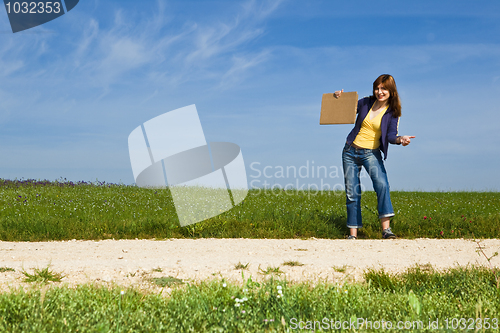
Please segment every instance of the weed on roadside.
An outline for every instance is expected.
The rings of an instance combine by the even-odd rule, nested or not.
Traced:
[[[235,265],[235,268],[236,270],[241,269],[248,269],[249,263],[245,264],[242,264],[240,261],[239,263]]]
[[[64,276],[60,273],[55,272],[49,269],[50,265],[43,269],[35,268],[33,269],[35,273],[31,274],[29,273],[23,269],[22,273],[25,277],[24,282],[35,282],[40,283],[55,282],[61,282],[61,281]]]
[[[496,285],[497,289],[500,289],[500,271],[492,265],[491,260],[493,258],[497,256],[498,256],[498,252],[494,252],[493,254],[488,257],[484,251],[484,249],[481,245],[479,241],[475,239],[476,244],[478,245],[478,249],[476,251],[479,255],[483,255],[486,259],[489,265],[491,271],[494,275],[496,280]]]
[[[341,273],[345,273],[347,269],[348,265],[344,265],[342,266],[335,266],[331,267],[333,268],[335,272]]]
[[[0,273],[7,272],[11,272],[9,271],[14,272],[15,270],[15,269],[8,267],[0,267]]]
[[[153,283],[161,287],[170,287],[174,285],[178,285],[183,284],[185,283],[180,279],[170,276],[166,277],[166,276],[163,277],[150,279]]]
[[[296,266],[303,266],[305,265],[297,261],[287,261],[283,263],[283,265],[295,267]]]
[[[285,273],[281,271],[279,266],[277,267],[273,267],[269,266],[265,269],[267,270],[262,270],[259,265],[259,271],[260,273],[265,275],[272,274],[280,274]]]

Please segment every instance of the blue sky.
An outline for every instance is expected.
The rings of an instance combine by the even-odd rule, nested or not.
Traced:
[[[321,95],[335,90],[356,91],[362,96],[370,95],[372,83],[379,74],[388,73],[395,77],[403,105],[400,133],[417,136],[408,147],[390,146],[386,165],[392,190],[500,190],[500,179],[498,175],[500,127],[498,123],[500,87],[500,1],[490,1],[349,1],[177,1],[82,0],[73,10],[55,21],[12,35],[5,9],[0,15],[0,178],[58,179],[134,183],[126,139],[132,130],[146,121],[168,111],[196,103],[207,141],[226,141],[241,146],[249,181],[255,186],[297,184],[301,186],[342,185],[341,150],[352,125],[319,126]],[[328,177],[312,177],[312,166],[339,170],[338,176],[330,172]],[[279,170],[302,168],[302,175],[282,177]],[[363,184],[370,189],[369,178],[363,177]]]

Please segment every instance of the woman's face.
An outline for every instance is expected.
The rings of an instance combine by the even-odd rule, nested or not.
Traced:
[[[390,98],[390,92],[382,85],[384,84],[380,84],[376,87],[374,91],[374,95],[377,99],[380,102],[384,103],[388,102],[389,96]]]

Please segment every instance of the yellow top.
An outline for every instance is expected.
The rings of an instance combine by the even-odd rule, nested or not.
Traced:
[[[353,143],[357,146],[362,148],[369,149],[374,149],[378,148],[380,144],[381,128],[381,123],[382,117],[388,109],[388,106],[383,110],[371,120],[372,108],[368,113],[363,122],[359,132],[356,137]]]

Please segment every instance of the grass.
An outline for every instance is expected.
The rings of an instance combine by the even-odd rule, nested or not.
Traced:
[[[279,265],[278,267],[276,267],[269,266],[264,270],[262,270],[259,266],[259,271],[260,273],[265,275],[274,274],[278,274],[278,275],[283,273],[280,269]]]
[[[34,282],[38,283],[57,282],[61,282],[61,281],[64,276],[60,273],[55,272],[51,270],[50,270],[49,266],[48,266],[43,269],[35,268],[34,269],[34,273],[32,274],[28,273],[27,271],[23,270],[22,273],[25,277],[24,282]]]
[[[240,261],[239,263],[235,265],[235,269],[237,270],[242,269],[248,269],[249,263],[245,264],[242,264]]]
[[[0,273],[9,272],[14,272],[15,270],[15,269],[8,267],[0,267]]]
[[[326,283],[291,283],[273,278],[261,283],[247,279],[238,284],[213,280],[190,284],[174,285],[170,295],[166,298],[153,291],[84,285],[73,288],[64,287],[36,288],[25,290],[21,288],[0,294],[0,331],[5,332],[217,332],[276,332],[295,331],[294,327],[302,320],[302,326],[311,325],[326,318],[331,323],[360,319],[373,322],[383,320],[395,326],[398,322],[421,323],[423,328],[418,330],[424,332],[437,331],[428,328],[428,322],[439,320],[440,331],[451,331],[451,318],[489,318],[490,325],[494,324],[493,318],[500,318],[500,293],[491,270],[480,267],[464,267],[440,271],[416,266],[401,274],[389,274],[383,271],[366,271],[366,282],[338,284]],[[364,326],[356,331],[369,332],[381,331]],[[485,331],[497,332],[498,328]],[[445,330],[447,317],[449,328]]]
[[[495,252],[489,256],[486,254],[484,250],[479,241],[475,240],[477,245],[478,245],[478,249],[475,251],[484,256],[488,263],[490,269],[495,276],[496,278],[496,283],[497,289],[500,289],[500,270],[492,265],[491,260],[493,258],[497,256],[498,256],[498,252]]]
[[[170,276],[167,277],[153,278],[151,280],[154,284],[159,286],[162,287],[169,287],[180,284],[181,284],[185,283],[180,279]]]
[[[54,182],[29,180],[13,181],[0,179],[0,241],[36,241],[85,239],[190,238],[319,238],[342,239],[347,235],[346,222],[345,193],[329,191],[320,192],[287,190],[251,190],[245,200],[235,208],[205,221],[184,227],[180,227],[169,190],[155,190],[115,184],[58,181]],[[392,220],[392,229],[400,238],[473,238],[473,234],[478,238],[500,238],[500,192],[402,192],[392,191],[391,196],[396,215]],[[359,238],[380,239],[380,227],[376,209],[376,197],[374,192],[365,192],[363,196],[362,214],[364,226],[359,232]]]
[[[331,268],[335,269],[333,270],[339,273],[345,273],[347,269],[348,266],[346,265],[342,265],[344,266],[334,266]]]
[[[41,287],[42,283],[61,280],[62,275],[46,268],[23,273],[27,282],[40,282],[27,289],[20,288],[0,294],[0,332],[241,332],[292,332],[294,323],[301,321],[306,325],[313,325],[315,320],[349,321],[354,318],[428,323],[437,319],[443,331],[445,318],[495,318],[500,319],[500,272],[490,262],[497,254],[486,254],[478,242],[478,250],[491,267],[460,267],[438,272],[430,266],[416,266],[401,274],[394,274],[380,270],[366,270],[364,283],[347,282],[343,284],[319,283],[289,283],[279,277],[280,267],[258,268],[268,281],[260,283],[247,279],[238,284],[212,280],[192,283],[170,276],[148,279],[155,286],[172,288],[169,297],[162,296],[156,291],[100,287],[93,285]],[[0,180],[0,241],[40,241],[78,239],[191,238],[319,238],[342,239],[347,235],[344,192],[335,192],[251,190],[245,200],[232,210],[197,224],[180,228],[169,190],[155,190],[115,184],[58,181],[54,182],[28,180],[14,181]],[[392,228],[401,238],[500,238],[500,192],[391,192],[396,215],[392,220]],[[363,193],[363,227],[357,235],[361,238],[380,238],[380,228],[376,210],[376,198],[373,192]],[[336,272],[346,273],[346,266],[334,267]],[[234,268],[243,270],[249,266],[239,262]],[[302,265],[294,260],[282,265]],[[0,272],[14,271],[8,267],[1,267]],[[162,272],[161,267],[151,272]],[[295,251],[308,251],[301,247]],[[359,331],[372,331],[363,327]]]
[[[301,266],[305,265],[297,261],[285,261],[283,264],[283,265],[295,267],[296,266]]]

